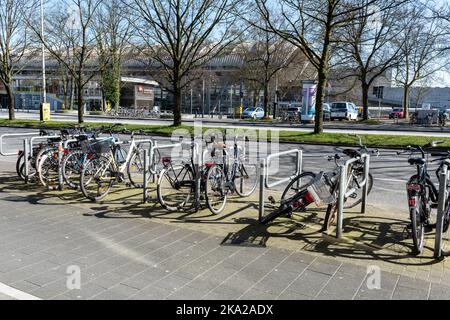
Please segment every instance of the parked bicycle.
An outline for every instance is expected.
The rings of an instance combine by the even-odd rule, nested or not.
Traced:
[[[437,178],[444,166],[450,167],[450,153],[442,154],[443,153],[430,154],[433,156],[439,156],[439,159],[429,160],[429,153],[426,152],[426,149],[433,148],[444,141],[434,141],[422,146],[410,146],[397,154],[409,154],[408,161],[409,164],[416,167],[416,174],[410,177],[406,185],[408,200],[409,212],[411,223],[411,233],[413,241],[415,254],[419,254],[423,252],[424,245],[425,233],[431,230],[436,226],[430,222],[430,217],[432,209],[437,207],[438,199],[438,189],[432,181],[428,171],[428,162],[440,162],[436,174]],[[446,203],[447,211],[444,220],[444,231],[448,231],[450,218],[450,208],[448,205],[449,201],[447,198]],[[414,156],[418,154],[420,157]]]
[[[321,231],[326,232],[335,221],[339,188],[339,161],[343,158],[338,153],[333,156],[326,157],[330,161],[334,161],[336,166],[335,170],[328,172],[321,172],[317,174],[312,172],[304,172],[292,180],[283,192],[281,199],[279,208],[270,213],[264,217],[261,222],[266,223],[270,222],[280,216],[286,215],[290,217],[297,212],[305,212],[308,206],[314,203],[327,206],[326,216]],[[358,160],[350,165],[347,172],[347,178],[348,184],[346,190],[346,195],[348,195],[344,200],[344,208],[353,208],[362,202],[363,183],[367,183],[367,193],[369,194],[372,189],[373,183],[373,177],[369,172],[368,176],[368,180],[365,182],[364,163],[362,157],[363,153],[370,153],[377,156],[379,155],[378,149],[370,150],[363,144],[360,137],[358,137],[360,146],[358,149],[347,149],[343,150],[343,154],[349,158],[357,159]],[[274,198],[270,196],[269,200],[274,204],[275,202]]]
[[[215,214],[220,214],[226,206],[228,196],[234,193],[241,197],[247,197],[251,195],[256,188],[258,181],[258,166],[255,164],[245,163],[245,156],[242,152],[242,148],[238,146],[237,141],[238,137],[234,137],[233,152],[233,156],[230,163],[226,143],[213,143],[212,148],[213,148],[212,155],[214,157],[217,151],[222,151],[222,161],[211,166],[206,175],[205,186],[206,204],[210,211]]]
[[[95,140],[86,144],[83,150],[87,154],[87,158],[83,165],[80,177],[80,185],[83,195],[91,201],[99,201],[107,196],[112,186],[116,183],[120,183],[125,181],[125,172],[127,174],[130,185],[137,188],[142,187],[143,183],[144,157],[143,159],[143,142],[134,140],[134,132],[131,132],[131,141],[121,141],[116,137],[112,136],[105,139]],[[128,150],[125,150],[124,145],[129,145]],[[123,133],[130,133],[124,130]]]

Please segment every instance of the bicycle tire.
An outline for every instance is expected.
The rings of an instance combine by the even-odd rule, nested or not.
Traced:
[[[222,168],[218,165],[214,165],[209,168],[206,174],[205,185],[205,195],[206,203],[208,208],[213,214],[217,215],[221,213],[224,209],[226,205],[227,201],[227,191],[225,186],[226,184],[226,177],[224,172]],[[213,195],[218,193],[219,203],[218,201],[219,206],[217,208],[214,204],[213,199]],[[208,192],[211,186],[212,193]],[[215,184],[213,184],[212,180],[215,180]]]
[[[179,179],[177,177],[183,173],[176,174],[173,169],[165,168],[159,174],[157,185],[157,195],[158,201],[162,207],[166,210],[170,212],[185,211],[192,206],[187,205],[192,194],[194,194],[194,187],[193,183],[190,187],[187,183],[186,196],[179,197],[180,201],[176,200],[175,199],[174,204],[170,203],[171,198],[163,194],[163,186],[162,186],[164,179],[169,182],[172,189],[179,191],[181,187],[182,182],[177,185],[172,185],[172,179],[169,175],[173,172],[175,179]],[[193,181],[194,176],[193,171],[191,167],[186,165],[180,170],[186,170],[186,174],[182,176],[183,181]],[[189,180],[185,180],[186,175],[188,175]],[[172,198],[179,199],[175,196],[172,196]],[[178,191],[174,193],[180,195]]]
[[[410,208],[411,231],[412,235],[414,248],[413,252],[415,255],[419,255],[423,252],[424,242],[424,233],[425,235],[424,225],[423,221],[420,220],[421,216],[420,211],[421,203],[419,203],[416,207]]]
[[[72,160],[72,158],[80,157],[84,157],[84,153],[80,150],[76,150],[71,152],[63,158],[62,163],[62,174],[64,182],[71,188],[77,190],[75,189],[79,189],[80,185],[79,180],[80,180],[80,176],[82,169],[82,165],[79,165],[81,161],[80,159],[76,159]],[[74,170],[75,168],[75,173],[73,174],[69,174],[68,165],[71,161],[75,161],[75,167],[74,165],[70,165],[71,169]],[[72,177],[73,175],[77,178],[74,179]]]
[[[143,188],[144,184],[144,162],[143,149],[136,149],[130,160],[127,165],[127,173],[130,184],[135,188]],[[134,172],[137,170],[137,173]]]
[[[39,181],[42,186],[49,188],[55,188],[54,184],[59,181],[58,176],[59,174],[58,159],[55,159],[54,154],[57,150],[49,150],[42,155],[39,161],[38,166],[37,172]]]
[[[257,165],[253,165],[249,164],[245,165],[241,163],[238,168],[239,175],[235,177],[233,182],[235,186],[235,192],[241,197],[247,197],[253,194],[258,184],[259,174],[259,169]],[[250,176],[254,176],[255,177],[255,181],[254,182],[250,184],[250,188],[247,192],[243,191],[244,189],[243,185],[243,181],[247,180]],[[250,168],[250,167],[254,168],[254,172],[248,172],[251,171],[245,168]],[[239,188],[242,186],[242,189]]]
[[[347,200],[344,204],[344,209],[350,209],[355,207],[362,203],[362,197],[358,197],[360,198],[356,201],[349,204],[348,204]],[[373,187],[373,177],[371,173],[369,173],[367,195],[369,195]]]
[[[24,162],[25,157],[25,153],[23,152],[21,152],[16,162],[16,172],[20,179],[25,180],[25,178],[22,173],[21,168]]]
[[[105,198],[108,194],[116,179],[113,175],[115,171],[113,163],[109,158],[104,156],[100,156],[100,157],[89,160],[84,163],[82,171],[80,177],[80,188],[84,196],[88,199],[94,202],[98,202]],[[101,175],[100,180],[106,173],[107,170],[110,175],[110,179],[105,183],[105,188],[103,192],[99,192],[99,188],[98,181],[94,181],[94,183],[97,183],[97,195],[92,195],[87,188],[93,179],[97,180],[99,177],[89,177],[88,175],[90,170],[96,169],[98,173],[98,169],[94,168],[99,164],[103,166],[102,170],[105,169]]]

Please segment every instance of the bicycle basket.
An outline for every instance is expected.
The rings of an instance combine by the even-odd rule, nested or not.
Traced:
[[[331,194],[330,190],[330,186],[325,182],[325,180],[322,173],[307,189],[310,194],[318,206],[331,204],[332,203],[336,201],[335,196]]]
[[[92,143],[90,146],[92,153],[97,154],[103,154],[108,153],[111,149],[111,145],[112,145],[111,141],[107,141],[109,140],[105,141],[100,141]]]

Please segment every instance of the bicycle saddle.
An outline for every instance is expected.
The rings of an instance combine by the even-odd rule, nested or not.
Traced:
[[[426,163],[426,159],[422,158],[411,158],[407,160],[410,165],[424,165]]]
[[[361,157],[361,153],[359,151],[352,149],[346,149],[342,151],[344,152],[343,153],[349,157],[354,158]]]

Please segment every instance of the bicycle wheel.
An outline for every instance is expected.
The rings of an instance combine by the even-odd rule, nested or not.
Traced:
[[[352,177],[350,183],[349,181],[348,190],[355,189],[355,191],[345,200],[344,209],[348,209],[353,208],[360,204],[362,201],[363,188],[359,186],[362,181],[363,183],[364,177],[364,172],[362,171],[357,171],[359,172],[355,172],[355,176]],[[372,174],[369,173],[369,175],[367,183],[368,191],[367,189],[367,194],[369,195],[372,189],[373,185],[373,178]]]
[[[419,203],[415,206],[417,207],[410,208],[410,212],[411,228],[414,247],[414,254],[421,254],[423,250],[424,244],[424,238],[425,230],[424,223],[422,220],[422,215],[421,211],[422,209],[422,205],[419,199]]]
[[[59,174],[59,162],[57,150],[49,150],[42,155],[38,164],[38,169],[37,171],[40,183],[44,186],[48,188],[53,188],[57,186],[59,179],[58,180]]]
[[[79,185],[80,176],[82,169],[82,165],[84,157],[84,153],[80,150],[75,150],[70,153],[63,158],[62,163],[62,173],[64,181],[70,188],[74,189],[78,189],[80,184]]]
[[[247,197],[251,195],[255,190],[257,186],[259,177],[259,172],[257,164],[245,164],[241,163],[238,167],[236,171],[237,171],[234,179],[235,190],[237,194],[241,197]]]
[[[190,166],[186,165],[179,168],[168,167],[164,169],[160,172],[157,184],[157,196],[159,202],[163,208],[171,212],[186,210],[190,205],[190,198],[194,195],[195,189],[193,172]]]
[[[20,179],[25,180],[25,178],[21,169],[21,167],[24,165],[24,161],[25,157],[24,152],[21,152],[16,162],[16,172]]]
[[[205,192],[206,204],[210,211],[214,214],[220,214],[225,207],[227,199],[227,195],[228,191],[226,185],[226,177],[221,167],[217,165],[213,165],[207,172],[206,176],[205,187]]]
[[[136,188],[142,188],[144,184],[144,150],[142,149],[136,149],[130,160],[127,165],[127,172],[129,180],[132,186]]]
[[[316,177],[316,174],[312,172],[304,172],[298,176],[291,181],[285,189],[282,195],[281,200],[282,201],[286,200],[296,195],[296,194],[310,186]],[[302,208],[297,208],[297,210],[301,209]]]
[[[83,194],[89,200],[97,202],[106,197],[110,190],[116,179],[116,172],[111,156],[101,156],[85,162],[80,177],[80,187]]]

